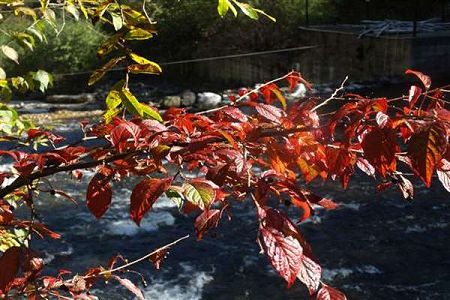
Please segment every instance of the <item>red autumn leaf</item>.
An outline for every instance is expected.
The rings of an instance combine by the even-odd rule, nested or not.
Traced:
[[[299,73],[297,72],[292,72],[287,76],[286,80],[288,81],[289,87],[289,92],[291,92],[297,87],[299,80]]]
[[[450,162],[445,159],[442,159],[441,163],[437,170],[437,174],[440,181],[444,187],[449,193],[450,191]]]
[[[204,234],[210,229],[217,227],[220,219],[221,214],[221,210],[215,209],[207,209],[209,210],[205,210],[196,218],[195,223],[195,228],[198,241],[199,240],[201,240]]]
[[[299,241],[293,236],[289,236],[284,234],[278,229],[271,227],[261,226],[259,233],[259,241],[268,257],[272,265],[277,271],[287,282],[289,287],[294,283],[302,265],[301,257],[303,252],[303,249]]]
[[[398,179],[398,181],[397,185],[402,193],[404,198],[407,199],[413,199],[414,193],[414,189],[413,185],[410,180],[401,175],[400,175]]]
[[[142,300],[144,300],[145,299],[143,293],[142,295],[142,291],[132,282],[128,279],[119,277],[120,276],[115,275],[111,276],[119,282],[119,283],[130,291],[135,295],[137,299]]]
[[[91,180],[87,188],[86,200],[88,209],[90,210],[97,219],[101,218],[110,206],[112,198],[112,189],[110,181],[112,177],[112,170],[108,168],[104,167],[97,172]]]
[[[369,176],[375,176],[375,169],[366,159],[358,157],[356,164],[360,170],[361,170]]]
[[[281,122],[281,118],[285,116],[285,112],[280,109],[274,106],[261,103],[260,103],[255,106],[255,108],[259,114],[268,120],[278,124],[282,123]]]
[[[427,187],[430,187],[432,176],[439,162],[441,162],[442,156],[446,149],[448,144],[446,128],[439,123],[435,123],[425,128],[422,128],[412,136],[408,145],[408,156],[411,160],[412,170],[423,180]]]
[[[149,257],[150,262],[154,265],[154,266],[158,271],[160,268],[161,262],[166,258],[168,253],[170,249],[170,247],[163,247],[159,249],[158,249],[151,255]]]
[[[0,259],[0,296],[7,293],[9,286],[13,281],[17,274],[18,273],[21,259],[20,258],[21,249],[18,247],[11,247],[4,252]]]
[[[272,104],[275,100],[279,100],[282,105],[284,110],[286,109],[287,105],[286,100],[283,96],[277,85],[276,85],[272,83],[272,84],[267,85],[262,87],[261,88],[260,90],[263,96],[266,103],[268,104]]]
[[[326,156],[328,168],[331,174],[335,174],[339,176],[345,173],[345,171],[351,164],[352,156],[348,149],[343,146],[345,145],[337,144],[335,147],[330,146],[326,148]]]
[[[309,291],[310,295],[314,294],[317,290],[320,284],[322,270],[319,264],[314,261],[305,255],[301,255],[301,266],[297,278],[306,285]]]
[[[405,74],[409,74],[414,75],[419,78],[424,85],[426,89],[429,89],[431,86],[431,79],[430,77],[426,75],[421,72],[408,69],[408,70],[405,71]]]
[[[140,226],[140,222],[146,212],[148,212],[156,201],[169,187],[172,181],[172,178],[165,178],[161,179],[155,178],[150,179],[145,179],[136,185],[133,190],[131,196],[130,213],[131,217],[136,224]]]
[[[421,88],[414,85],[412,85],[410,89],[408,99],[410,108],[414,107],[415,104],[420,96],[422,92],[422,90]]]
[[[111,142],[116,148],[120,153],[124,150],[127,144],[127,140],[131,138],[134,142],[135,148],[137,145],[141,130],[137,125],[133,123],[128,121],[124,121],[115,127],[114,128],[111,133]]]
[[[0,150],[0,156],[7,155],[9,155],[13,160],[17,162],[27,157],[28,155],[27,153],[19,151],[10,151]]]
[[[396,153],[399,152],[399,147],[396,140],[395,131],[388,129],[379,129],[373,126],[370,131],[365,135],[361,144],[364,151],[364,154],[367,159],[375,168],[381,175],[382,177],[386,177],[388,172],[395,172],[396,168]]]
[[[324,284],[323,283],[321,288],[318,292],[315,298],[315,300],[347,300],[346,296],[343,293],[336,289],[331,287]]]
[[[224,108],[219,112],[225,113],[224,114],[236,121],[241,122],[247,122],[248,120],[247,116],[239,109],[235,107],[229,106]]]
[[[17,226],[23,228],[27,228],[27,229],[31,227],[34,232],[42,238],[45,236],[49,237],[53,239],[57,239],[61,238],[61,235],[51,230],[41,223],[28,221],[22,221],[19,223],[17,223]]]
[[[297,221],[300,222],[301,222],[307,219],[312,215],[313,209],[308,201],[306,201],[297,197],[293,196],[292,198],[291,196],[291,203],[295,205],[296,207],[301,209],[303,212],[302,217]]]
[[[303,83],[308,90],[310,90],[312,89],[312,85],[307,81],[303,78],[299,72],[294,71],[290,73],[289,74],[286,78],[289,84],[289,91],[292,92],[297,86],[299,82]]]
[[[380,128],[385,128],[388,123],[390,119],[389,120],[389,116],[384,113],[380,111],[380,112],[377,113],[376,117],[376,121]]]
[[[45,136],[49,140],[54,143],[58,143],[63,141],[65,140],[64,137],[57,135],[51,132],[41,130],[37,129],[30,129],[27,131],[28,139],[30,140],[34,139],[37,137]]]
[[[327,210],[332,210],[336,209],[339,205],[330,199],[324,198],[318,202],[316,203],[318,204]]]

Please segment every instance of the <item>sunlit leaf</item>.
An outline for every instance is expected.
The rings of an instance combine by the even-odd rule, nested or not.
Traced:
[[[5,56],[16,63],[17,64],[19,64],[19,59],[18,61],[19,56],[16,50],[13,48],[7,45],[2,45],[0,48]]]

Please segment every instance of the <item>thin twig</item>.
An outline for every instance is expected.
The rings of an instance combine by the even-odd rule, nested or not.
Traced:
[[[190,237],[190,235],[186,235],[186,236],[180,238],[162,247],[157,249],[150,253],[140,258],[119,267],[108,270],[103,271],[99,273],[99,275],[103,275],[108,274],[122,270],[140,262],[147,259],[153,255],[164,249],[167,249],[183,240],[184,240]]]
[[[289,73],[283,76],[270,81],[265,83],[237,98],[236,101],[230,104],[219,107],[212,109],[196,113],[198,115],[202,115],[211,113],[219,111],[227,107],[234,106],[238,103],[244,100],[250,95],[257,92],[262,88],[271,84],[282,80],[286,78],[292,74],[292,72]]]
[[[326,105],[326,104],[334,99],[338,93],[344,89],[344,86],[348,79],[348,77],[347,75],[341,84],[341,86],[337,89],[336,89],[330,97],[320,104],[311,109],[311,112],[313,112],[320,108],[321,107]]]

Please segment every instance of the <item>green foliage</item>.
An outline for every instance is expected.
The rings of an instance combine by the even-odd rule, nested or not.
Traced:
[[[29,47],[19,47],[16,40],[8,45],[18,52],[18,59],[19,64],[15,64],[2,54],[0,57],[0,66],[3,66],[7,74],[21,74],[30,70],[43,69],[56,74],[61,73],[67,73],[93,69],[98,66],[99,62],[95,55],[98,46],[105,38],[105,34],[98,27],[94,27],[85,21],[67,20],[59,35],[52,26],[47,25],[44,30],[45,38],[42,34],[42,43],[36,37],[32,49]],[[12,18],[0,24],[5,32],[15,31],[29,26],[30,21],[23,20],[16,18]],[[3,33],[0,33],[0,44],[7,43],[12,38]]]
[[[160,54],[165,60],[170,59],[209,56],[220,54],[279,48],[293,45],[298,46],[298,27],[305,24],[305,0],[283,0],[277,1],[269,0],[247,1],[255,8],[246,10],[247,5],[240,5],[244,12],[236,5],[230,6],[231,1],[192,0],[188,1],[168,0],[153,0],[151,8],[154,18],[158,20],[158,30],[159,34],[155,46]],[[329,0],[310,0],[309,9],[311,23],[321,23],[333,18],[333,9],[330,9]],[[277,21],[273,22],[270,18],[261,17],[261,10],[268,13]],[[247,14],[248,18],[234,18],[234,9],[237,14]],[[218,11],[222,18],[217,18],[214,14]],[[259,19],[257,23],[253,20],[252,16]]]

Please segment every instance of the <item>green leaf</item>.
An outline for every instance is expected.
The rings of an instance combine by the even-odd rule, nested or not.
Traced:
[[[152,63],[151,61],[145,58],[134,53],[130,53],[129,55],[132,60],[139,64],[144,65],[151,63]]]
[[[39,39],[40,42],[44,42],[45,38],[45,36],[38,30],[34,28],[28,28],[27,31],[29,32]]]
[[[226,15],[230,7],[230,2],[229,4],[228,0],[219,0],[217,9],[220,16],[223,17]]]
[[[22,6],[24,7],[19,7],[14,10],[14,14],[17,16],[22,15],[24,15],[32,17],[35,22],[37,20],[37,16],[36,12],[32,9],[28,7]]]
[[[16,63],[17,64],[19,64],[18,57],[19,59],[19,56],[16,50],[13,48],[7,45],[2,45],[0,48],[5,56]]]
[[[108,109],[103,115],[103,117],[105,121],[105,123],[109,123],[111,122],[113,117],[117,116],[121,111],[121,109],[117,108],[113,108],[115,109]]]
[[[160,114],[155,110],[146,104],[140,103],[142,111],[143,111],[143,118],[146,119],[153,119],[162,123],[163,121],[163,120]]]
[[[113,12],[109,12],[112,18],[112,22],[115,30],[118,31],[123,27],[123,21],[121,16],[120,15]]]
[[[78,22],[80,14],[80,13],[76,7],[76,6],[71,3],[69,3],[64,7],[66,11],[70,13]]]
[[[41,6],[42,9],[48,8],[47,7],[49,3],[49,0],[40,0]]]
[[[121,98],[120,97],[120,92],[116,90],[111,90],[108,94],[105,102],[108,109],[114,109],[118,107],[122,102]]]
[[[134,74],[160,74],[162,71],[161,67],[157,64],[153,62],[150,64],[144,65],[136,64],[128,66],[128,71]]]
[[[86,20],[87,18],[88,20],[88,12],[86,8],[83,3],[83,0],[79,0],[78,2],[80,9],[83,14]]]
[[[149,31],[145,30],[141,28],[138,28],[130,30],[124,37],[126,40],[145,40],[153,37],[153,34]]]
[[[167,197],[176,204],[179,211],[181,212],[183,207],[184,203],[183,195],[179,192],[173,189],[170,188],[165,192]]]
[[[183,194],[187,200],[197,206],[203,210],[208,208],[215,199],[215,191],[211,185],[206,181],[191,181],[191,182],[183,184],[183,190],[184,190]]]
[[[33,79],[39,83],[39,89],[43,94],[48,87],[48,86],[52,84],[53,79],[51,75],[45,71],[41,70],[39,70],[34,74]]]
[[[129,56],[132,60],[139,64],[137,65],[132,65],[128,66],[128,70],[132,73],[136,74],[140,73],[153,74],[158,74],[162,72],[162,70],[160,66],[156,63],[145,58],[134,53],[130,53]]]
[[[122,100],[122,102],[127,110],[127,111],[133,115],[143,117],[144,113],[142,107],[142,106],[133,94],[126,88],[125,88],[120,91],[120,97]]]
[[[119,39],[122,35],[121,33],[117,33],[109,38],[104,42],[100,45],[97,51],[97,55],[101,57],[109,53],[113,50],[114,50],[115,46]]]
[[[276,18],[275,18],[270,15],[259,9],[254,9],[256,12],[260,14],[265,16],[271,20],[271,21],[276,22]]]
[[[88,85],[90,86],[92,85],[102,78],[105,74],[105,73],[114,67],[121,61],[126,57],[124,56],[120,56],[122,57],[117,57],[113,58],[109,61],[103,66],[101,68],[94,71],[89,80]]]
[[[237,1],[234,1],[236,4],[244,14],[251,18],[255,20],[258,20],[259,18],[257,11],[250,5],[246,3],[242,3]]]
[[[35,43],[35,40],[33,36],[27,33],[21,32],[17,32],[13,34],[13,35],[21,46],[29,48],[32,52],[34,47]]]

